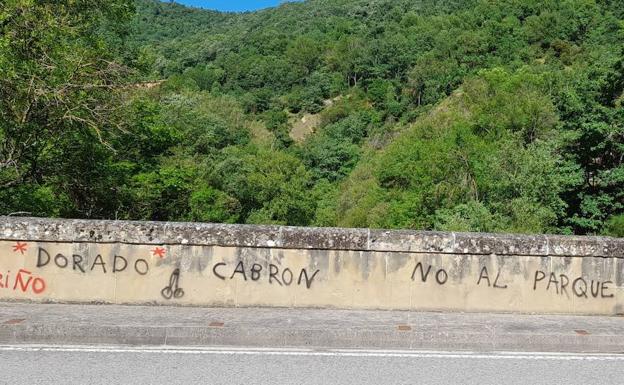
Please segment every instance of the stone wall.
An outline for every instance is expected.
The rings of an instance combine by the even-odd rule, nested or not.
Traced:
[[[624,239],[592,237],[530,236],[351,229],[331,229],[177,223],[68,220],[0,217],[0,300],[15,301],[221,306],[310,307],[357,309],[399,309],[445,311],[479,311],[618,315],[624,313]]]

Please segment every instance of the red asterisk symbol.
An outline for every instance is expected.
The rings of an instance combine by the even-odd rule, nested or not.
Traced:
[[[166,251],[165,249],[160,247],[156,247],[152,252],[153,256],[157,256],[164,259]]]
[[[17,242],[16,245],[13,246],[13,252],[19,252],[23,255],[26,250],[27,252],[27,243],[25,243]]]

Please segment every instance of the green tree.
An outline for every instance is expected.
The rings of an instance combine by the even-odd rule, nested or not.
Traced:
[[[315,208],[313,197],[308,191],[313,186],[310,174],[298,159],[286,153],[262,148],[254,148],[238,149],[232,148],[227,151],[227,157],[216,166],[211,178],[211,183],[241,203],[243,220],[249,223],[270,223],[292,225],[306,225],[311,222]]]
[[[129,20],[132,10],[132,2],[128,0],[116,0],[103,2],[87,1],[52,1],[6,0],[0,11],[0,181],[4,212],[26,208],[17,202],[13,203],[16,191],[25,191],[19,187],[33,183],[38,186],[45,184],[48,177],[57,176],[44,173],[50,155],[59,142],[71,137],[86,145],[91,139],[105,144],[110,133],[118,127],[119,87],[127,76],[127,70],[115,61],[115,50],[109,43],[111,38],[123,32],[122,24]],[[53,209],[45,214],[54,215]],[[35,194],[42,189],[34,188]]]

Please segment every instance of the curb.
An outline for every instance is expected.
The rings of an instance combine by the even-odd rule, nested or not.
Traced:
[[[0,325],[0,344],[7,345],[19,344],[38,345],[108,345],[190,347],[205,346],[340,349],[425,350],[487,352],[556,352],[579,353],[624,353],[624,336],[606,335],[588,335],[581,332],[568,335],[529,333],[437,332],[413,329],[405,325],[393,330],[340,330],[304,329],[244,328],[217,326],[202,327],[116,326],[102,326],[76,325],[7,323]]]

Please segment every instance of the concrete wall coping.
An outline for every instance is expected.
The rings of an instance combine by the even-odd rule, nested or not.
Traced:
[[[33,218],[0,216],[0,241],[28,241],[143,244],[166,245],[204,245],[208,246],[332,250],[456,254],[536,256],[605,257],[624,258],[624,238],[573,236],[438,232],[402,230],[398,231],[363,229],[325,228],[311,228],[276,226],[234,225],[198,223],[82,220]]]

